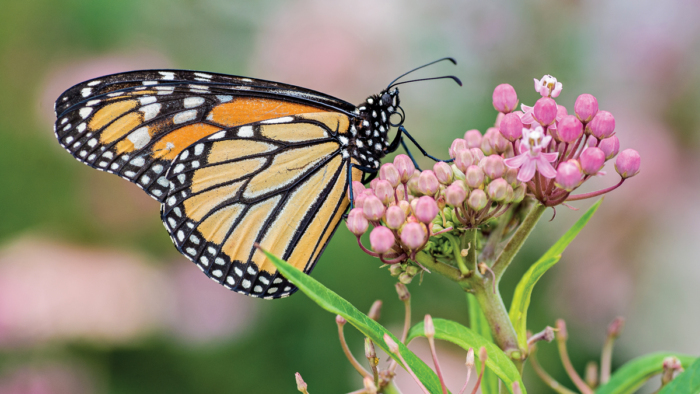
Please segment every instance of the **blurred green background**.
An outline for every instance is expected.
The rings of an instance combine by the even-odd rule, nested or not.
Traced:
[[[558,266],[546,275],[533,295],[530,329],[538,331],[561,316],[569,323],[570,351],[580,372],[588,360],[597,360],[608,322],[618,315],[627,317],[627,327],[615,350],[614,365],[650,351],[668,350],[699,354],[700,235],[700,162],[700,27],[695,21],[700,5],[692,0],[448,1],[381,1],[262,0],[255,2],[215,0],[27,1],[3,0],[0,4],[0,382],[0,393],[250,393],[295,392],[294,372],[301,372],[313,393],[347,392],[362,387],[339,348],[334,318],[301,294],[273,302],[248,299],[216,286],[176,252],[160,223],[157,204],[132,184],[79,164],[57,145],[52,132],[53,102],[63,90],[81,81],[106,74],[144,68],[184,68],[243,75],[301,85],[358,103],[406,70],[443,56],[455,56],[460,65],[441,64],[416,76],[457,75],[466,83],[462,89],[443,80],[401,87],[407,129],[430,151],[444,157],[451,141],[474,127],[484,132],[496,120],[490,93],[500,82],[514,85],[522,102],[532,105],[538,97],[531,80],[551,73],[565,85],[558,102],[572,110],[575,98],[582,93],[595,94],[602,108],[614,113],[622,148],[636,148],[642,155],[642,173],[610,196]],[[403,315],[390,275],[355,246],[353,236],[341,225],[312,275],[364,311],[377,299],[385,300],[381,322],[398,333]],[[422,284],[410,284],[416,320],[426,313],[467,324],[465,295],[443,278],[427,275]],[[507,305],[519,275],[581,214],[561,207],[554,222],[542,221],[501,286]],[[439,349],[453,391],[465,378],[463,351],[447,345]],[[573,387],[561,368],[554,344],[540,346],[540,361],[563,384]],[[549,393],[527,366],[526,383],[530,393]],[[589,190],[613,185],[617,179],[612,166],[607,177],[590,182]],[[362,337],[349,327],[347,337],[358,357],[362,354]],[[413,384],[402,376],[398,383],[405,393],[416,392]],[[585,210],[591,202],[575,204]]]

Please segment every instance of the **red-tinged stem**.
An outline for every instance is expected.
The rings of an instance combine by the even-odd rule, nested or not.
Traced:
[[[540,180],[540,174],[538,173],[536,173],[534,177],[535,179],[535,185],[536,193],[535,193],[538,199],[538,200],[542,201],[543,199],[542,190]]]
[[[358,244],[363,251],[368,254],[374,257],[379,257],[381,256],[377,253],[373,252],[369,250],[365,247],[364,246],[361,241],[360,236],[356,236]]]
[[[574,384],[582,394],[594,394],[592,389],[586,384],[576,371],[572,364],[570,359],[568,353],[566,346],[566,340],[557,338],[557,342],[561,360],[565,370]]]
[[[467,373],[467,377],[465,383],[463,387],[460,391],[459,394],[464,394],[467,388],[471,375],[471,368],[468,368]]]
[[[428,339],[435,368],[440,381],[443,394],[447,394],[447,390],[439,363],[435,347],[434,338],[430,336]]]
[[[405,260],[408,256],[404,253],[398,257],[394,259],[390,260],[385,260],[383,255],[379,255],[380,260],[385,264],[387,264],[391,265],[399,263]]]
[[[573,201],[585,199],[595,197],[609,192],[617,188],[622,185],[626,178],[621,178],[620,182],[617,184],[608,188],[593,192],[580,194],[576,195],[569,195],[564,201]]]
[[[344,324],[338,324],[338,331],[339,337],[341,344],[341,346],[346,356],[355,369],[364,377],[372,377],[372,375],[362,367],[358,361],[354,358],[347,345],[344,335]]]
[[[396,352],[396,354],[399,359],[403,365],[405,369],[412,377],[416,382],[421,389],[425,394],[430,394],[430,393],[420,380],[418,378],[407,363],[406,362],[400,352]]]
[[[482,363],[481,370],[476,383],[473,390],[471,394],[476,394],[478,390],[483,377],[484,372],[486,367],[484,363]]]
[[[446,228],[438,232],[434,233],[433,233],[430,235],[431,237],[437,235],[448,232],[453,230],[453,227],[448,227],[450,228]]]
[[[567,158],[567,160],[572,159],[575,155],[575,154],[578,149],[579,145],[584,138],[585,138],[585,133],[584,136],[578,139],[575,144],[574,144],[572,149]]]
[[[542,381],[554,391],[560,394],[576,394],[575,392],[570,390],[562,385],[549,375],[540,365],[537,359],[535,351],[531,351],[529,359],[533,368]]]

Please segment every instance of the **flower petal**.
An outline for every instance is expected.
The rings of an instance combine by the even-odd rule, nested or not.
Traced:
[[[552,162],[556,161],[557,158],[559,153],[557,152],[553,152],[555,153],[541,153],[542,157],[548,162]]]
[[[551,179],[556,177],[557,173],[553,167],[545,158],[542,154],[535,158],[537,165],[537,169],[541,175],[547,178]]]
[[[536,162],[529,157],[523,165],[522,165],[518,174],[517,179],[522,182],[528,182],[534,177],[536,169]]]
[[[509,167],[510,168],[518,168],[525,163],[528,159],[527,155],[529,155],[530,154],[526,152],[522,154],[511,158],[509,158],[504,160],[505,165]]]
[[[556,98],[559,95],[563,88],[563,86],[561,82],[557,82],[554,89],[551,94],[552,98]]]

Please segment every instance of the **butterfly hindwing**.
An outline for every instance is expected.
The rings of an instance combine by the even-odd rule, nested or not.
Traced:
[[[300,114],[339,110],[346,113],[353,110],[353,105],[320,93],[279,83],[226,75],[176,70],[147,70],[106,76],[76,85],[63,93],[56,103],[57,121],[55,127],[56,135],[61,145],[80,161],[96,169],[114,173],[138,185],[158,201],[164,201],[168,184],[163,177],[169,168],[173,159],[186,147],[203,138],[228,128],[264,120]]]
[[[340,220],[348,204],[346,196],[348,158],[339,137],[348,132],[349,124],[347,116],[336,113],[318,112],[272,119],[227,129],[203,138],[182,151],[173,162],[166,176],[170,188],[161,209],[162,219],[179,251],[193,261],[211,278],[229,288],[248,295],[266,298],[280,298],[290,294],[297,289],[278,274],[275,268],[254,245],[259,242],[261,247],[286,260],[304,272],[310,272]],[[353,179],[361,178],[360,170],[353,170]]]

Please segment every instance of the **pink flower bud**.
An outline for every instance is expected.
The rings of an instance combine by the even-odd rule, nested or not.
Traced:
[[[427,234],[424,228],[421,224],[417,223],[407,223],[403,228],[401,232],[401,240],[403,244],[407,246],[411,250],[415,250],[422,246],[427,238]]]
[[[511,186],[517,186],[518,180],[517,182],[518,169],[516,168],[508,168],[506,171],[504,178]]]
[[[499,129],[495,128],[490,128],[490,130],[494,131],[490,134],[489,138],[491,146],[495,149],[497,153],[501,153],[505,152],[510,145],[508,140],[500,133]]]
[[[611,136],[613,137],[606,138],[600,141],[599,147],[605,154],[607,161],[615,157],[619,151],[620,146],[619,141],[617,136]]]
[[[484,155],[490,155],[494,153],[495,153],[493,145],[491,144],[491,140],[486,134],[482,139],[480,148]]]
[[[461,182],[458,183],[454,183],[445,189],[445,199],[447,203],[451,206],[458,206],[463,203],[467,196],[467,192],[464,187],[460,186]]]
[[[404,200],[401,201],[400,200],[397,206],[401,208],[406,216],[408,216],[411,212],[411,206],[409,202]]]
[[[517,107],[518,101],[517,95],[514,88],[508,84],[499,84],[494,90],[492,98],[493,98],[493,104],[496,110],[503,113],[508,113]]]
[[[397,206],[390,206],[386,211],[386,222],[387,226],[391,229],[398,229],[404,223],[406,216],[404,211],[401,207]]]
[[[468,186],[473,189],[477,189],[481,187],[483,183],[485,178],[485,174],[481,167],[476,165],[472,165],[467,168],[465,175],[465,181]]]
[[[448,151],[451,158],[455,158],[457,153],[458,152],[462,150],[469,149],[467,145],[467,143],[464,139],[460,139],[458,138],[453,141]]]
[[[564,142],[571,143],[575,141],[583,135],[583,126],[581,122],[575,116],[571,115],[566,115],[559,123],[557,129],[557,133],[560,140]]]
[[[615,128],[615,121],[613,116],[610,112],[606,111],[599,111],[586,128],[590,130],[590,134],[599,139],[600,140],[612,136]]]
[[[419,198],[414,210],[416,218],[420,221],[424,223],[430,223],[439,214],[439,209],[437,204],[434,198],[428,196],[424,196]]]
[[[394,193],[394,189],[390,183],[386,180],[379,180],[374,186],[374,192],[376,196],[381,200],[383,204],[388,204],[395,201]]]
[[[513,187],[509,184],[507,184],[506,193],[506,195],[503,201],[505,204],[511,203],[514,198],[514,191]]]
[[[472,165],[474,161],[474,157],[471,150],[467,149],[456,152],[455,159],[455,164],[460,171],[464,172],[468,166]]]
[[[362,208],[353,208],[348,215],[348,218],[346,222],[348,229],[354,234],[358,236],[362,235],[367,231],[369,223],[367,219],[364,215]]]
[[[499,178],[490,182],[487,188],[488,194],[491,200],[498,202],[505,200],[508,184],[503,178]]]
[[[577,99],[574,106],[574,110],[577,117],[581,122],[586,123],[590,122],[598,112],[598,106],[597,99],[593,95],[587,94],[581,94]]]
[[[492,155],[488,156],[480,163],[483,168],[484,173],[492,179],[500,178],[504,175],[506,171],[506,167],[501,156],[496,155]]]
[[[472,190],[467,201],[469,207],[476,211],[478,211],[484,208],[488,202],[488,198],[483,190],[479,189],[474,189],[476,190]]]
[[[368,195],[364,193],[357,195],[354,196],[354,206],[362,208],[364,204],[364,202]]]
[[[515,113],[511,113],[506,115],[501,122],[500,127],[500,133],[509,141],[514,141],[522,137],[522,133],[523,125],[519,115]]]
[[[598,143],[598,139],[590,135],[587,141],[587,146],[592,147],[596,147]]]
[[[418,177],[411,177],[406,184],[408,188],[410,194],[415,195],[413,196],[422,194],[418,186]],[[409,199],[410,201],[410,196]]]
[[[557,174],[555,180],[555,185],[569,192],[576,188],[580,184],[583,175],[580,167],[578,163],[575,159],[572,159],[560,164],[557,170]]]
[[[388,181],[395,189],[401,181],[401,177],[398,171],[395,166],[391,163],[385,163],[380,167],[379,176],[380,179]]]
[[[407,183],[412,176],[415,170],[415,167],[410,157],[404,154],[400,154],[395,157],[393,162],[394,166],[398,172],[402,183]]]
[[[370,190],[371,188],[373,192],[375,188],[376,187],[376,183],[379,182],[380,179],[378,178],[374,178],[370,183]]]
[[[557,113],[557,106],[556,101],[552,99],[547,97],[543,97],[538,100],[535,104],[533,112],[535,117],[542,126],[547,126],[551,124],[555,121]]]
[[[379,220],[384,216],[385,208],[382,202],[378,197],[374,196],[367,196],[363,204],[363,211],[367,219],[371,221],[375,222]]]
[[[454,177],[451,168],[449,164],[444,162],[435,162],[433,170],[439,182],[443,184],[447,184],[451,183]],[[469,150],[464,150],[467,151]]]
[[[390,351],[390,352],[395,354],[399,352],[399,347],[396,343],[388,334],[384,334],[383,338],[386,344]]]
[[[418,179],[418,188],[422,194],[431,196],[435,194],[439,189],[439,182],[435,174],[432,170],[424,170],[420,175]]]
[[[365,189],[364,185],[361,182],[357,181],[353,181],[351,184],[353,195],[355,198],[361,194],[362,194]]]
[[[374,251],[381,254],[388,252],[392,247],[394,245],[395,241],[394,235],[391,230],[383,226],[379,226],[374,228],[371,232],[369,237],[371,246]]]
[[[485,156],[483,151],[479,148],[471,148],[470,151],[471,152],[474,159],[472,163],[473,164],[478,164]]]
[[[515,203],[519,203],[520,202],[524,199],[527,189],[526,185],[523,183],[521,183],[515,187],[514,190],[513,194],[513,198],[511,202]]]
[[[569,114],[565,106],[561,105],[557,105],[557,119],[562,119]]]
[[[466,140],[468,148],[480,148],[481,141],[482,137],[481,133],[477,130],[473,129],[474,130],[470,130],[465,133],[464,140]]]
[[[619,155],[616,160],[615,165],[616,170],[622,178],[629,178],[634,176],[639,173],[641,159],[639,153],[633,149],[624,149]]]
[[[588,175],[596,175],[603,166],[605,162],[605,153],[601,149],[594,147],[589,147],[582,152],[579,158],[580,165],[583,172]]]

